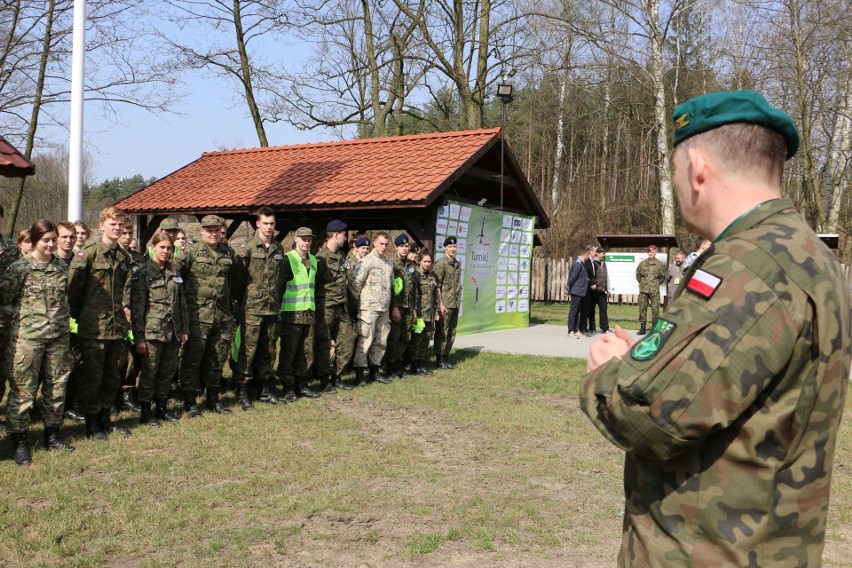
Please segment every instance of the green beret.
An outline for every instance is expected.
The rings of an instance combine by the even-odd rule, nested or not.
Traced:
[[[747,90],[708,93],[688,100],[676,107],[672,115],[674,123],[674,146],[694,135],[731,123],[751,123],[761,125],[776,131],[784,137],[787,147],[786,159],[790,159],[798,149],[800,141],[799,134],[791,117],[784,112],[770,106],[763,96],[756,92]]]

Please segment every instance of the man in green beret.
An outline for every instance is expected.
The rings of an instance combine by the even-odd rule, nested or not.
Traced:
[[[821,563],[837,429],[843,411],[852,354],[849,292],[840,265],[787,198],[780,197],[783,165],[798,149],[799,137],[791,118],[751,91],[709,93],[681,104],[674,110],[674,185],[686,229],[714,242],[686,271],[668,307],[641,341],[636,342],[620,328],[593,343],[580,393],[582,409],[606,438],[626,452],[624,531],[619,566],[817,566]]]

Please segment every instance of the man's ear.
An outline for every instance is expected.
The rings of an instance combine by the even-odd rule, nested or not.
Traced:
[[[688,168],[691,191],[699,191],[703,190],[707,180],[711,166],[707,153],[701,148],[692,147],[687,149]]]

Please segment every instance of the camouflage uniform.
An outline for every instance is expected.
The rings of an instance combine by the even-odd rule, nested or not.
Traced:
[[[281,299],[283,292],[283,276],[287,261],[281,244],[273,239],[268,248],[256,234],[239,252],[245,275],[246,289],[243,303],[242,342],[240,346],[239,357],[234,373],[235,384],[245,388],[255,376],[262,386],[268,388],[274,386],[275,380],[273,369],[276,352],[276,344],[279,333],[279,316]]]
[[[0,402],[3,398],[6,390],[6,382],[12,378],[7,373],[10,363],[6,358],[11,336],[12,321],[15,309],[13,305],[0,305]],[[19,259],[19,250],[16,242],[12,239],[4,235],[0,234],[0,275],[5,274],[9,267]]]
[[[353,322],[350,313],[348,294],[348,286],[349,278],[347,266],[349,259],[344,259],[341,251],[333,252],[326,247],[317,253],[316,306],[317,310],[315,368],[326,380],[329,374],[339,377],[344,373],[346,367],[352,359],[356,338]]]
[[[665,282],[667,277],[664,263],[657,258],[652,262],[646,258],[638,264],[636,271],[636,278],[639,284],[639,296],[638,300],[639,308],[639,323],[645,327],[647,320],[647,310],[650,304],[651,310],[653,315],[652,320],[659,315],[660,301],[659,286]]]
[[[169,262],[162,269],[151,259],[133,274],[131,286],[131,306],[133,335],[136,344],[147,343],[148,355],[141,358],[141,374],[138,387],[138,399],[143,402],[162,401],[168,398],[171,379],[177,369],[181,335],[189,335],[189,316],[184,289],[184,281]]]
[[[125,354],[122,358],[119,371],[122,378],[121,386],[122,391],[125,395],[124,400],[128,402],[130,393],[136,384],[141,371],[141,358],[136,351],[132,336],[127,336],[125,342]],[[149,257],[133,249],[124,249],[130,255],[133,262],[132,269],[133,274],[148,262]]]
[[[17,306],[11,329],[13,339],[7,349],[7,358],[11,363],[12,387],[9,394],[7,415],[10,432],[17,433],[27,432],[30,425],[30,409],[34,404],[36,392],[41,382],[44,421],[47,428],[57,428],[62,425],[66,386],[71,368],[68,347],[70,331],[66,291],[68,274],[65,264],[53,257],[48,263],[39,262],[28,255],[13,263],[0,280],[0,302],[5,306]]]
[[[221,385],[222,371],[229,354],[234,334],[236,316],[234,306],[242,290],[241,263],[232,249],[221,242],[212,249],[203,241],[199,241],[176,256],[175,267],[183,279],[189,315],[189,340],[184,347],[180,372],[181,388],[186,393],[196,393],[203,386],[217,393]]]
[[[620,565],[649,566],[820,566],[836,433],[843,410],[852,354],[849,293],[841,267],[787,199],[774,199],[756,206],[736,220],[688,270],[670,305],[649,334],[622,358],[614,358],[585,377],[580,390],[581,408],[608,439],[627,452],[624,476],[626,501]]]
[[[446,360],[452,348],[455,339],[459,308],[461,304],[461,292],[462,288],[460,263],[455,257],[451,260],[446,255],[435,263],[433,273],[441,294],[439,304],[443,303],[447,313],[441,315],[435,326],[434,351],[438,361]]]
[[[79,403],[86,414],[94,414],[112,407],[121,384],[120,361],[125,352],[124,341],[129,325],[123,308],[129,304],[129,276],[132,269],[132,258],[117,245],[110,249],[102,239],[87,245],[78,253],[69,268],[68,299],[71,315],[77,322],[84,372],[81,373],[78,388]]]
[[[429,356],[428,348],[434,334],[435,318],[438,308],[436,288],[437,284],[434,275],[430,272],[426,273],[418,267],[414,275],[417,282],[416,289],[417,295],[415,305],[418,317],[423,319],[425,327],[420,333],[413,334],[409,350],[409,355],[412,362],[422,364]]]
[[[364,369],[369,365],[374,366],[380,365],[384,356],[390,329],[389,320],[389,312],[395,305],[393,286],[394,269],[391,260],[373,250],[363,258],[353,277],[352,292],[359,299],[358,335],[353,363],[354,367]]]
[[[281,311],[282,324],[280,353],[277,373],[284,383],[286,391],[290,394],[307,389],[314,356],[315,311],[309,309],[298,311]],[[295,279],[289,260],[285,260],[285,264],[282,277],[285,284]],[[312,255],[308,254],[302,261],[308,275],[316,258]]]
[[[401,292],[395,295],[396,305],[400,313],[400,321],[396,323],[391,322],[388,340],[388,349],[386,359],[389,370],[401,371],[404,356],[408,347],[410,335],[417,318],[416,299],[418,294],[416,287],[419,279],[415,275],[417,268],[415,264],[407,259],[400,258],[398,254],[395,254],[394,263],[394,278],[401,278],[403,285]]]

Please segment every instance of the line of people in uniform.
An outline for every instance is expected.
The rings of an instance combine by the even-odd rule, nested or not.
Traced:
[[[10,383],[6,423],[13,442],[14,460],[20,465],[31,464],[32,454],[28,434],[37,391],[41,386],[41,410],[44,423],[44,447],[53,450],[75,450],[59,433],[66,405],[81,413],[88,439],[106,440],[109,434],[130,435],[130,431],[112,421],[111,412],[120,393],[129,347],[139,362],[137,392],[140,424],[156,427],[180,418],[167,408],[174,375],[178,374],[184,414],[191,418],[201,416],[200,393],[207,411],[228,415],[231,411],[222,403],[223,369],[230,356],[233,381],[240,407],[249,411],[257,400],[273,404],[320,396],[308,383],[316,378],[323,393],[354,388],[342,378],[351,364],[357,386],[388,382],[406,375],[428,375],[429,344],[433,337],[437,369],[453,369],[449,356],[454,339],[461,293],[461,271],[454,237],[444,240],[445,256],[435,264],[429,251],[411,252],[412,244],[406,233],[394,237],[395,251],[389,249],[391,236],[383,230],[356,240],[346,256],[348,226],[338,219],[327,224],[326,240],[316,256],[310,252],[316,235],[307,226],[296,230],[292,251],[286,251],[275,238],[275,211],[265,207],[256,212],[256,235],[237,250],[224,243],[225,225],[220,216],[208,215],[201,220],[201,240],[188,246],[174,218],[166,218],[152,238],[146,255],[132,249],[133,224],[119,208],[107,207],[99,217],[100,239],[75,250],[75,224],[39,220],[29,230],[30,252],[21,256],[15,242],[0,234],[0,364]],[[281,399],[275,389],[279,382],[285,387]]]

